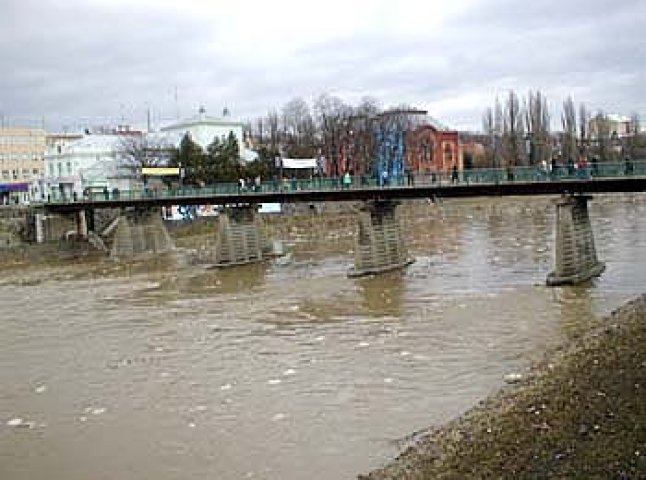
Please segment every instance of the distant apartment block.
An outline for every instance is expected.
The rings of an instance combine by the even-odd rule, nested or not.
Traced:
[[[4,204],[11,203],[20,203],[28,201],[31,183],[42,175],[44,167],[44,155],[46,147],[46,132],[41,129],[14,127],[0,128],[0,203]]]
[[[600,132],[603,132],[605,128],[612,137],[623,138],[634,135],[636,126],[634,121],[632,118],[616,114],[608,114],[606,115],[593,117],[589,122],[589,131],[592,138],[597,138]]]

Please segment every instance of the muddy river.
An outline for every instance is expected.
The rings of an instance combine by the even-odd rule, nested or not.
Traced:
[[[0,479],[9,480],[247,479],[316,480],[351,478],[383,464],[398,453],[413,432],[449,421],[503,385],[505,374],[521,371],[552,347],[581,332],[592,317],[602,316],[643,291],[646,284],[646,195],[597,196],[589,207],[599,256],[608,266],[602,277],[577,288],[546,288],[543,283],[553,264],[555,209],[551,199],[537,198],[452,201],[401,208],[409,250],[417,261],[405,271],[371,278],[349,279],[345,275],[352,262],[352,222],[327,222],[322,228],[317,217],[279,230],[291,253],[278,261],[226,270],[209,270],[191,264],[183,247],[169,257],[123,265],[100,259],[70,260],[2,269],[0,281]]]

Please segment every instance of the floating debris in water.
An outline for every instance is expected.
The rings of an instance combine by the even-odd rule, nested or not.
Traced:
[[[228,383],[220,386],[220,390],[223,391],[227,391],[232,389],[232,385]]]
[[[522,374],[518,373],[508,373],[510,374],[506,374],[503,378],[505,382],[510,384],[517,383],[521,381],[523,377]]]
[[[188,427],[191,428],[195,428],[196,426],[196,424],[192,422],[190,422],[189,424],[188,422]]]
[[[47,389],[48,388],[44,385],[40,385],[35,388],[35,393],[40,394],[44,393]]]
[[[97,416],[102,414],[106,412],[108,410],[104,407],[87,407],[83,410],[85,414],[91,414]]]
[[[370,346],[370,343],[365,341],[361,341],[363,342],[359,342],[357,346],[360,347],[366,347]]]
[[[14,427],[22,426],[24,422],[25,421],[21,418],[15,418],[8,420],[6,423],[7,426]]]
[[[271,379],[266,382],[270,385],[276,385],[281,383],[283,381],[280,379]]]
[[[287,415],[283,413],[277,413],[272,417],[272,421],[278,421],[283,420],[287,418]]]
[[[383,379],[384,383],[388,384],[393,383],[394,379],[389,377]]]
[[[404,357],[412,355],[411,354],[411,353],[407,351],[401,351],[400,354],[400,356]]]
[[[288,369],[287,369],[283,372],[283,376],[290,376],[295,374],[297,372],[294,369],[290,368]]]

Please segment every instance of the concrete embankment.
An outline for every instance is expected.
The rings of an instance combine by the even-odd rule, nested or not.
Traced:
[[[585,332],[572,343],[550,353],[545,361],[518,377],[519,384],[504,389],[446,426],[414,436],[411,446],[385,468],[358,477],[365,480],[400,479],[435,479],[498,478],[528,479],[547,478],[631,479],[646,478],[646,294],[620,308]]]

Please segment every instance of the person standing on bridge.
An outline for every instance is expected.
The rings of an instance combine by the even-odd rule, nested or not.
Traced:
[[[346,171],[344,175],[342,180],[343,188],[346,189],[350,189],[352,183],[352,179],[350,174],[349,171]]]
[[[546,160],[542,159],[540,163],[540,175],[542,179],[547,179],[549,174],[549,168]]]
[[[625,159],[624,168],[624,172],[626,176],[630,176],[634,174],[634,169],[633,164],[630,157],[626,155]]]
[[[452,170],[451,179],[451,183],[459,183],[459,178],[457,165],[455,164],[454,163]]]
[[[384,169],[381,174],[381,186],[383,187],[388,186],[389,181],[388,180],[388,171],[385,169]]]
[[[414,186],[415,182],[415,179],[414,174],[411,168],[407,168],[406,171],[407,181],[407,185],[410,186]]]

